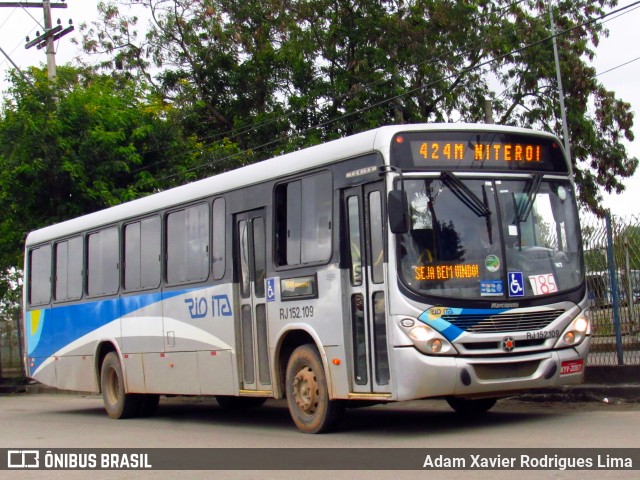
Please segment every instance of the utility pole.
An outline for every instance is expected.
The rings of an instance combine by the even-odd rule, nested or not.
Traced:
[[[45,33],[46,37],[46,47],[45,51],[47,58],[47,68],[49,81],[56,77],[56,72],[55,53],[53,39],[53,35],[46,35],[47,32],[51,32],[52,28],[51,7],[49,0],[44,0],[42,4],[43,8]]]
[[[573,180],[573,169],[570,145],[570,140],[567,121],[562,80],[557,43],[555,24],[553,14],[553,2],[549,1],[549,7],[550,23],[555,63],[558,88],[558,92],[560,105],[565,151],[569,161],[569,172]]]
[[[70,27],[63,29],[59,20],[57,26],[53,28],[51,13],[51,8],[67,8],[67,3],[57,3],[51,4],[50,0],[44,0],[41,2],[0,2],[0,8],[42,8],[44,17],[44,27],[45,31],[42,35],[36,31],[37,38],[31,41],[27,36],[25,50],[35,46],[39,49],[46,48],[48,77],[51,80],[56,77],[56,70],[54,41],[69,33],[74,30],[71,20],[69,21]]]

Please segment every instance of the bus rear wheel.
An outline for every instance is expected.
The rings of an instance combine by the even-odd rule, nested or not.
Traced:
[[[124,378],[120,362],[116,352],[109,352],[104,359],[101,370],[101,386],[103,401],[107,413],[111,418],[118,419],[130,418],[138,415],[144,395],[129,394],[125,393]]]
[[[464,398],[450,397],[445,399],[451,408],[458,413],[466,415],[472,415],[485,413],[489,410],[496,404],[497,400],[496,398],[466,399]]]
[[[294,350],[288,362],[286,374],[286,394],[289,410],[292,418],[297,427],[304,433],[320,433],[328,431],[336,427],[341,418],[344,411],[344,402],[336,400],[330,400],[325,372],[317,349],[311,345],[301,345]]]

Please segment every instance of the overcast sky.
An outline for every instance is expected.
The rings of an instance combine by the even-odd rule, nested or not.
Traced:
[[[606,21],[606,26],[610,32],[609,37],[603,40],[596,50],[597,56],[593,63],[599,75],[599,80],[609,89],[616,92],[618,98],[630,103],[636,116],[634,133],[637,140],[629,145],[629,150],[633,156],[640,158],[640,58],[640,27],[640,5]],[[34,38],[36,31],[43,31],[42,9],[0,8],[0,46],[21,69],[31,65],[46,64],[45,51],[34,48],[25,51],[25,37]],[[82,54],[70,40],[79,34],[77,26],[84,22],[89,22],[97,18],[97,0],[66,0],[68,9],[52,9],[53,23],[59,18],[65,27],[72,18],[77,30],[57,41],[57,64],[63,64]],[[625,181],[628,190],[622,195],[605,195],[605,206],[611,209],[614,214],[622,216],[633,214],[640,214],[640,170],[633,178]],[[0,79],[4,80],[7,70],[12,66],[5,56],[0,55]],[[635,0],[621,0],[618,7],[633,4]],[[55,4],[61,0],[51,0]],[[143,11],[138,5],[138,11]]]

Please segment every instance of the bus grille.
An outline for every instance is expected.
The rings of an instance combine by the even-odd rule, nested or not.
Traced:
[[[520,331],[531,331],[543,329],[550,324],[566,311],[562,310],[546,310],[537,312],[507,313],[487,316],[478,314],[443,315],[442,319],[468,332],[479,333],[502,333]]]

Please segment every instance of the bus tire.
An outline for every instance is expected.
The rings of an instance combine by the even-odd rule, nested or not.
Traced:
[[[266,402],[267,398],[261,397],[248,397],[226,396],[219,395],[215,397],[220,407],[226,410],[237,410],[249,408],[253,408],[258,407],[262,405]]]
[[[320,433],[328,431],[336,427],[341,418],[344,411],[344,402],[336,400],[330,400],[325,372],[317,349],[313,345],[306,344],[296,348],[289,359],[286,372],[286,396],[289,409],[292,418],[297,427],[304,433]]]
[[[458,413],[465,415],[473,415],[485,413],[489,410],[497,403],[497,399],[495,398],[468,399],[455,397],[450,397],[445,399],[451,408]]]
[[[101,386],[103,401],[107,413],[111,418],[118,419],[130,418],[138,415],[140,409],[142,396],[125,393],[124,378],[120,362],[116,352],[109,352],[104,359],[101,370]]]

